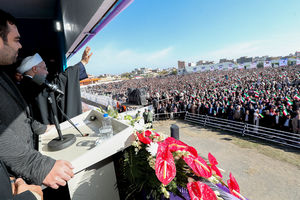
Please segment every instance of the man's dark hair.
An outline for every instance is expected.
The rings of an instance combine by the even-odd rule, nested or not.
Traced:
[[[10,24],[16,24],[16,20],[13,16],[6,12],[0,9],[0,37],[4,40],[2,41],[7,42],[7,35],[9,32],[8,22]]]

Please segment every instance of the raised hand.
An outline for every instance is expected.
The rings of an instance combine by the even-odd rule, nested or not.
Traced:
[[[91,48],[87,46],[84,51],[82,55],[81,63],[82,62],[85,66],[89,61],[89,60],[93,53],[89,53],[91,49]]]

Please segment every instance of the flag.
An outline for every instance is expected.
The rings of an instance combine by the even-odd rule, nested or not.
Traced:
[[[294,97],[294,99],[295,99],[299,101],[300,100],[300,96],[296,94]]]
[[[242,104],[243,103],[245,102],[245,98],[243,96],[241,99]]]
[[[259,96],[259,92],[257,91],[254,92],[256,98],[260,97]]]
[[[293,105],[293,102],[289,101],[287,101],[287,105],[289,106]]]
[[[261,114],[258,115],[262,118],[263,118],[265,117]]]
[[[284,115],[287,116],[289,114],[286,108],[283,112]]]
[[[252,102],[250,103],[256,104],[256,100],[255,102],[252,98],[250,102]]]
[[[291,98],[287,96],[285,98],[286,101],[291,101]]]

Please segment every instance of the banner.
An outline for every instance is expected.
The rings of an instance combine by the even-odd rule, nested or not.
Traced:
[[[238,67],[238,69],[244,69],[244,65],[243,64],[239,64]]]
[[[288,66],[288,60],[286,59],[280,59],[279,62],[279,66],[281,67]]]
[[[206,66],[202,66],[201,69],[201,71],[205,71],[206,70]]]
[[[219,65],[218,68],[218,70],[223,70],[223,65]]]
[[[297,58],[296,61],[296,65],[300,65],[300,58]]]
[[[250,69],[253,69],[257,67],[257,63],[256,62],[252,62],[250,65]]]
[[[267,68],[272,66],[270,61],[265,61],[264,64],[264,68]]]
[[[197,67],[194,67],[193,70],[195,73],[197,71]]]
[[[213,65],[211,66],[210,67],[210,71],[214,71],[214,65]]]
[[[233,64],[229,64],[228,66],[228,70],[232,70],[233,68]]]

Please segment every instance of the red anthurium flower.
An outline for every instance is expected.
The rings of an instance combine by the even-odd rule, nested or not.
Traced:
[[[179,150],[183,151],[181,150],[186,150],[188,146],[189,145],[187,145],[181,141],[174,139],[176,138],[169,137],[167,138],[166,138],[164,142],[167,144],[171,152],[177,151]]]
[[[215,157],[210,153],[209,152],[208,157],[209,161],[211,165],[211,169],[220,177],[222,178],[223,177],[220,171],[216,165],[218,164],[218,163]]]
[[[139,140],[143,143],[146,144],[150,144],[152,141],[150,138],[145,136],[144,133],[142,133],[136,132],[137,135]]]
[[[173,180],[176,175],[176,168],[172,154],[168,147],[165,143],[159,142],[159,145],[156,158],[155,169],[156,175],[159,180],[165,185],[167,185]]]
[[[212,173],[210,168],[205,161],[200,156],[196,157],[194,155],[190,154],[187,156],[183,156],[183,159],[189,166],[194,172],[197,175],[202,177],[207,178],[211,177]]]
[[[236,180],[232,174],[230,173],[229,177],[231,178],[228,180],[227,181],[228,186],[231,193],[232,194],[237,197],[240,198],[239,192],[240,194],[240,189],[238,184]]]
[[[200,177],[201,176],[205,178],[208,178],[212,176],[212,173],[210,168],[207,164],[205,160],[199,156],[194,160],[194,162],[196,167],[200,173]]]
[[[218,163],[215,157],[210,153],[209,152],[208,157],[209,161],[211,165],[218,165]]]
[[[187,184],[187,186],[191,200],[217,200],[216,194],[214,192],[210,187],[205,184],[201,182],[197,181],[198,182],[192,182]]]
[[[194,147],[190,146],[188,146],[187,150],[185,151],[187,151],[193,155],[193,156],[198,157],[198,155],[197,151]]]
[[[211,168],[216,174],[217,175],[222,178],[223,177],[220,171],[216,165],[211,165]]]

